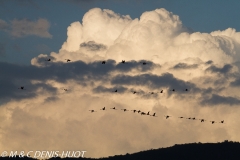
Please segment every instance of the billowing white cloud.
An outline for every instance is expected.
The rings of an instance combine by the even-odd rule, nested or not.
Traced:
[[[144,12],[139,19],[132,19],[128,16],[119,15],[110,10],[102,10],[97,7],[88,11],[83,17],[83,22],[73,22],[67,29],[67,38],[58,53],[42,54],[32,59],[30,67],[12,66],[8,64],[1,64],[0,68],[7,67],[10,71],[5,73],[7,78],[3,78],[4,86],[20,85],[20,82],[26,84],[27,90],[19,93],[13,86],[7,93],[0,92],[0,96],[8,100],[11,94],[13,99],[2,105],[0,117],[3,122],[0,144],[7,149],[35,150],[39,149],[56,150],[87,150],[86,156],[97,157],[136,152],[142,150],[169,146],[177,143],[202,142],[216,142],[226,140],[240,140],[239,133],[238,121],[240,99],[238,95],[240,83],[239,60],[240,34],[231,28],[221,31],[216,31],[209,33],[194,32],[187,29],[182,23],[179,17],[163,8],[152,11]],[[152,113],[156,112],[157,117],[132,113],[134,109]],[[21,80],[15,81],[10,80],[14,76]],[[165,119],[165,115],[171,115],[169,119]],[[21,76],[16,73],[24,70]],[[90,113],[91,108],[98,112]],[[196,120],[188,120],[189,117],[198,119]],[[125,59],[127,63],[118,63]],[[99,110],[106,106],[106,111]],[[124,113],[123,108],[130,110]],[[200,118],[207,120],[201,123]],[[224,125],[218,122],[225,120]],[[117,110],[109,109],[116,106]],[[107,64],[101,64],[104,59]],[[155,93],[163,90],[163,93]],[[72,60],[68,63],[66,59]],[[181,116],[185,119],[177,118]],[[210,123],[215,120],[215,124]],[[143,65],[144,60],[147,64]],[[117,88],[118,92],[114,92]]]

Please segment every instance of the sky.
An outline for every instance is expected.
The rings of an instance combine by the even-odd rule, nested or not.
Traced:
[[[54,150],[67,151],[86,150],[85,157],[100,157],[131,153],[154,148],[168,147],[177,144],[200,142],[221,142],[225,140],[240,141],[239,130],[240,99],[239,95],[240,79],[240,23],[237,19],[240,14],[238,7],[240,2],[236,0],[229,1],[205,0],[200,1],[184,0],[180,1],[156,0],[64,0],[41,1],[33,0],[0,0],[0,7],[0,103],[0,151],[7,150],[29,151],[34,150]],[[157,116],[141,115],[142,112],[151,114]],[[133,110],[142,110],[134,114]],[[206,120],[201,123],[200,119]],[[114,107],[118,110],[110,109]]]

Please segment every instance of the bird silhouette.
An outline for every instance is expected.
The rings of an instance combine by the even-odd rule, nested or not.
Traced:
[[[145,65],[148,63],[144,62],[141,64]]]
[[[103,109],[99,109],[101,110],[105,110],[105,107],[101,108]]]
[[[125,63],[125,59],[124,61],[123,59],[121,63]]]
[[[150,116],[157,117],[155,112],[152,116],[151,114]]]
[[[163,90],[162,90],[158,93],[163,93]]]
[[[172,117],[167,115],[165,116],[167,120],[169,117]]]
[[[213,124],[216,122],[214,121],[209,121]]]
[[[70,62],[72,60],[68,59],[64,59],[68,61],[66,62]]]
[[[204,122],[206,120],[202,119],[198,119],[202,121],[200,122]]]
[[[177,118],[181,118],[181,119],[185,117],[179,117]]]
[[[47,61],[51,61],[51,59],[46,59],[48,60],[44,60]]]
[[[224,123],[224,120],[223,120],[218,123]]]
[[[136,94],[138,92],[134,91],[130,91],[134,93],[132,94]]]
[[[17,89],[25,90],[27,89],[24,89],[24,86],[22,86],[19,88]]]
[[[117,89],[114,91],[112,92],[117,92]]]
[[[196,120],[195,116],[193,119],[192,117],[192,120]]]
[[[107,61],[102,61],[102,64],[105,64],[106,62]]]
[[[176,90],[174,89],[170,90],[174,92]]]
[[[112,109],[117,110],[114,106],[113,108],[109,108]]]
[[[150,111],[146,114],[149,115],[150,115]]]
[[[62,90],[67,91],[69,90],[64,88],[64,89]]]
[[[98,111],[92,110],[88,110],[92,112],[90,113],[96,112]]]
[[[141,115],[146,115],[146,113],[145,112],[141,112]]]
[[[154,92],[149,92],[150,94],[154,94]]]
[[[142,111],[139,110],[136,112],[140,113]]]
[[[188,119],[192,119],[190,116],[189,118],[185,118]]]
[[[124,112],[129,110],[125,109],[120,109],[123,110]]]
[[[130,110],[133,111],[134,113],[138,110]]]
[[[185,91],[188,91],[188,89],[185,89]]]

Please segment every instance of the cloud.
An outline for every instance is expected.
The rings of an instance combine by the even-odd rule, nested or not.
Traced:
[[[33,21],[26,19],[14,19],[8,23],[2,20],[0,20],[0,30],[2,30],[10,34],[12,37],[17,38],[28,36],[32,35],[44,38],[52,38],[52,36],[49,32],[50,25],[49,21],[43,18],[39,18],[37,21]]]
[[[193,69],[198,67],[198,64],[193,64],[189,65],[185,63],[179,63],[172,67],[174,69]]]
[[[0,19],[0,30],[4,30],[3,31],[7,30],[8,26],[9,26],[7,22],[3,20]]]
[[[120,154],[131,153],[152,148],[166,147],[178,143],[199,142],[217,142],[222,139],[235,140],[240,140],[239,134],[238,119],[240,113],[238,93],[239,69],[239,61],[240,35],[233,27],[222,31],[214,31],[210,33],[193,32],[187,29],[177,15],[162,8],[144,12],[139,18],[133,19],[128,15],[120,15],[111,10],[94,8],[85,13],[82,23],[77,21],[70,24],[67,30],[67,38],[58,52],[52,52],[48,54],[41,54],[31,60],[31,65],[27,66],[0,62],[0,69],[1,75],[0,80],[3,86],[0,92],[1,107],[0,115],[2,134],[0,131],[0,147],[9,150],[37,150],[41,149],[48,150],[79,150],[79,146],[88,151],[86,157],[99,157]],[[213,125],[208,121],[202,123],[198,120],[179,119],[179,116],[201,118],[217,121],[225,120],[226,124],[217,123]],[[131,112],[135,109],[150,114],[156,113],[157,117],[146,116]],[[21,86],[25,86],[26,90],[16,89]],[[123,112],[124,107],[130,111]],[[219,129],[226,134],[218,133]],[[205,135],[206,131],[213,136]],[[115,106],[117,110],[109,109]],[[99,110],[106,106],[106,110]],[[169,120],[164,117],[170,115]],[[132,91],[138,91],[134,95]],[[66,59],[72,60],[68,63]],[[159,93],[162,89],[164,93]],[[92,108],[95,112],[91,113]]]
[[[230,72],[233,67],[232,65],[228,64],[225,65],[221,68],[217,67],[213,65],[206,69],[206,71],[209,71],[214,73],[218,73],[225,74]]]
[[[220,104],[229,105],[236,105],[240,104],[240,99],[235,97],[226,96],[222,96],[214,94],[208,99],[204,99],[201,103],[204,105],[213,105],[215,106]]]
[[[80,44],[80,47],[82,47],[92,51],[105,50],[107,47],[106,46],[102,44],[98,44],[93,41],[88,41],[90,42],[84,42]]]
[[[0,44],[0,56],[1,56],[5,55],[6,51],[6,49],[5,44],[1,43]]]

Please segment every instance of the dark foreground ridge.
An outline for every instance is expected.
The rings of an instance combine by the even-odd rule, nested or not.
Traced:
[[[165,159],[174,160],[184,160],[188,159],[195,160],[200,160],[212,159],[223,160],[240,159],[240,144],[239,142],[235,142],[229,141],[225,140],[227,141],[216,143],[201,143],[181,144],[177,144],[171,147],[155,149],[153,149],[136,153],[123,155],[118,155],[102,158],[60,158],[58,157],[54,158],[50,158],[51,160],[70,159],[74,159],[95,160],[167,160]],[[0,159],[17,159],[15,158],[1,157]],[[33,160],[33,158],[29,158],[25,157],[25,158],[16,158],[19,159],[26,159]]]

